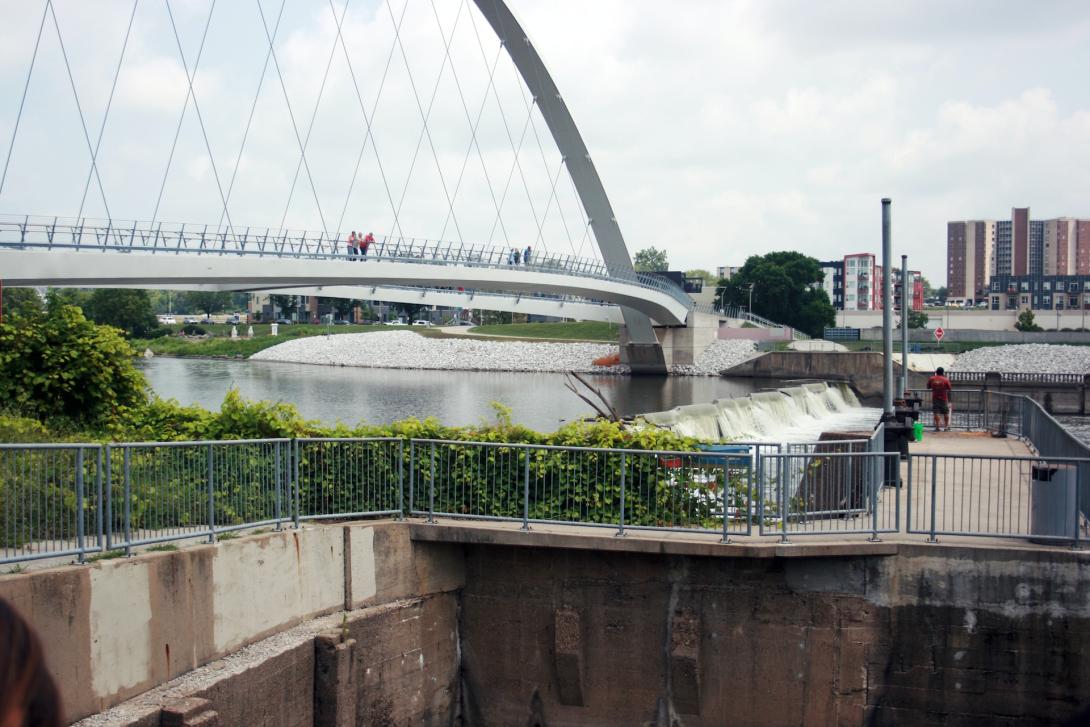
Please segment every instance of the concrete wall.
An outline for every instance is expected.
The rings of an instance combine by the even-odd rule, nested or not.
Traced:
[[[364,526],[319,526],[276,532],[185,549],[0,577],[0,594],[26,615],[43,638],[48,661],[62,691],[67,713],[73,719],[100,711],[217,658],[318,615],[367,606],[409,596],[457,589],[461,584],[462,564],[459,558],[417,557],[404,529],[392,524]]]
[[[1015,331],[1014,325],[1021,311],[993,311],[985,309],[965,310],[951,309],[929,309],[925,311],[929,317],[929,327],[934,328],[941,325],[945,330]],[[882,311],[836,311],[836,325],[860,328],[882,328]],[[1062,310],[1060,314],[1059,328],[1078,328],[1083,326],[1085,319],[1081,310]],[[1056,328],[1057,317],[1055,310],[1034,310],[1036,323],[1046,328]]]
[[[463,599],[465,718],[472,725],[767,725],[827,725],[1053,724],[1073,714],[1090,696],[1090,563],[1070,552],[1027,552],[935,546],[901,546],[898,555],[776,558],[704,557],[483,545],[467,547],[467,584]]]
[[[1025,333],[1013,330],[1003,331],[972,329],[944,329],[944,342],[999,342],[1012,344],[1039,343],[1090,344],[1090,333],[1071,331],[1046,331]],[[910,329],[909,334],[910,341],[915,342],[935,343],[934,329]],[[860,330],[861,340],[874,341],[880,348],[883,330],[879,327]],[[894,334],[896,343],[900,341],[899,328]]]

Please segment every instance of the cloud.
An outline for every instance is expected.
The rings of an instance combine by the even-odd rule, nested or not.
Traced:
[[[685,4],[622,0],[529,2],[510,0],[546,62],[586,141],[631,249],[664,245],[679,269],[741,263],[750,254],[793,248],[824,258],[878,248],[880,196],[894,197],[895,244],[934,280],[944,279],[945,220],[1005,215],[1012,205],[1031,204],[1035,215],[1090,215],[1083,191],[1090,186],[1090,107],[1084,87],[1090,60],[1090,16],[1079,2],[997,5],[983,1],[891,3],[688,0]],[[231,218],[243,224],[307,227],[351,225],[427,238],[460,234],[468,242],[537,241],[562,253],[578,249],[586,225],[568,179],[553,183],[561,158],[514,70],[492,34],[470,1],[350,3],[341,30],[348,52],[334,44],[343,3],[287,3],[276,38],[276,60],[260,78],[268,47],[255,2],[217,3],[204,39],[211,0],[171,0],[181,42],[191,65],[204,38],[196,91],[218,175],[225,186],[242,154],[230,202]],[[115,216],[144,219],[152,214],[170,155],[187,81],[163,4],[140,4],[100,155],[105,191]],[[83,180],[89,159],[54,38],[46,37],[28,102],[0,211],[73,214],[83,186],[62,195],[38,170],[69,162]],[[90,132],[97,135],[131,4],[63,1],[56,3]],[[216,222],[222,209],[204,139],[191,107],[175,149],[160,214],[197,222]],[[0,144],[9,140],[42,6],[17,2],[6,16],[0,57]],[[266,0],[261,5],[271,29],[281,4]]]

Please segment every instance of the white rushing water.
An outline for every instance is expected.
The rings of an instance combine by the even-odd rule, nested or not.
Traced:
[[[647,422],[670,429],[680,434],[711,442],[745,441],[750,442],[800,442],[815,441],[825,432],[871,432],[880,418],[880,409],[861,406],[858,400],[849,389],[817,383],[784,388],[776,391],[758,392],[746,397],[716,400],[709,404],[695,404],[643,415]]]

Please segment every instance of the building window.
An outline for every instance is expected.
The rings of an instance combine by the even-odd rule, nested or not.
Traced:
[[[1044,281],[1042,284],[1042,289],[1045,291],[1051,291],[1051,282],[1049,281]]]

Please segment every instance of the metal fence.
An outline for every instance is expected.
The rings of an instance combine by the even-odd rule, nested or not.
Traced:
[[[1085,515],[1090,499],[1090,451],[1028,397],[969,391],[961,402],[964,424],[1021,436],[1037,450],[1031,457],[917,454],[900,463],[897,452],[885,452],[882,426],[868,438],[791,444],[735,443],[703,451],[661,451],[426,439],[334,438],[108,444],[0,444],[0,562],[88,555],[177,540],[216,537],[228,531],[316,519],[414,515],[434,522],[437,517],[541,523],[574,524],[612,529],[621,535],[632,529],[716,533],[727,543],[732,535],[792,536],[907,533],[1037,538],[1078,542],[1085,539]]]
[[[1081,512],[1085,507],[1079,483],[1086,483],[1090,474],[1090,459],[1039,457],[922,454],[911,456],[906,520],[908,533],[927,534],[932,542],[942,535],[1030,538],[1044,542],[1055,541],[1070,542],[1075,548],[1084,537]]]
[[[102,447],[92,444],[0,444],[0,563],[40,557],[66,557],[100,549],[102,516]]]

